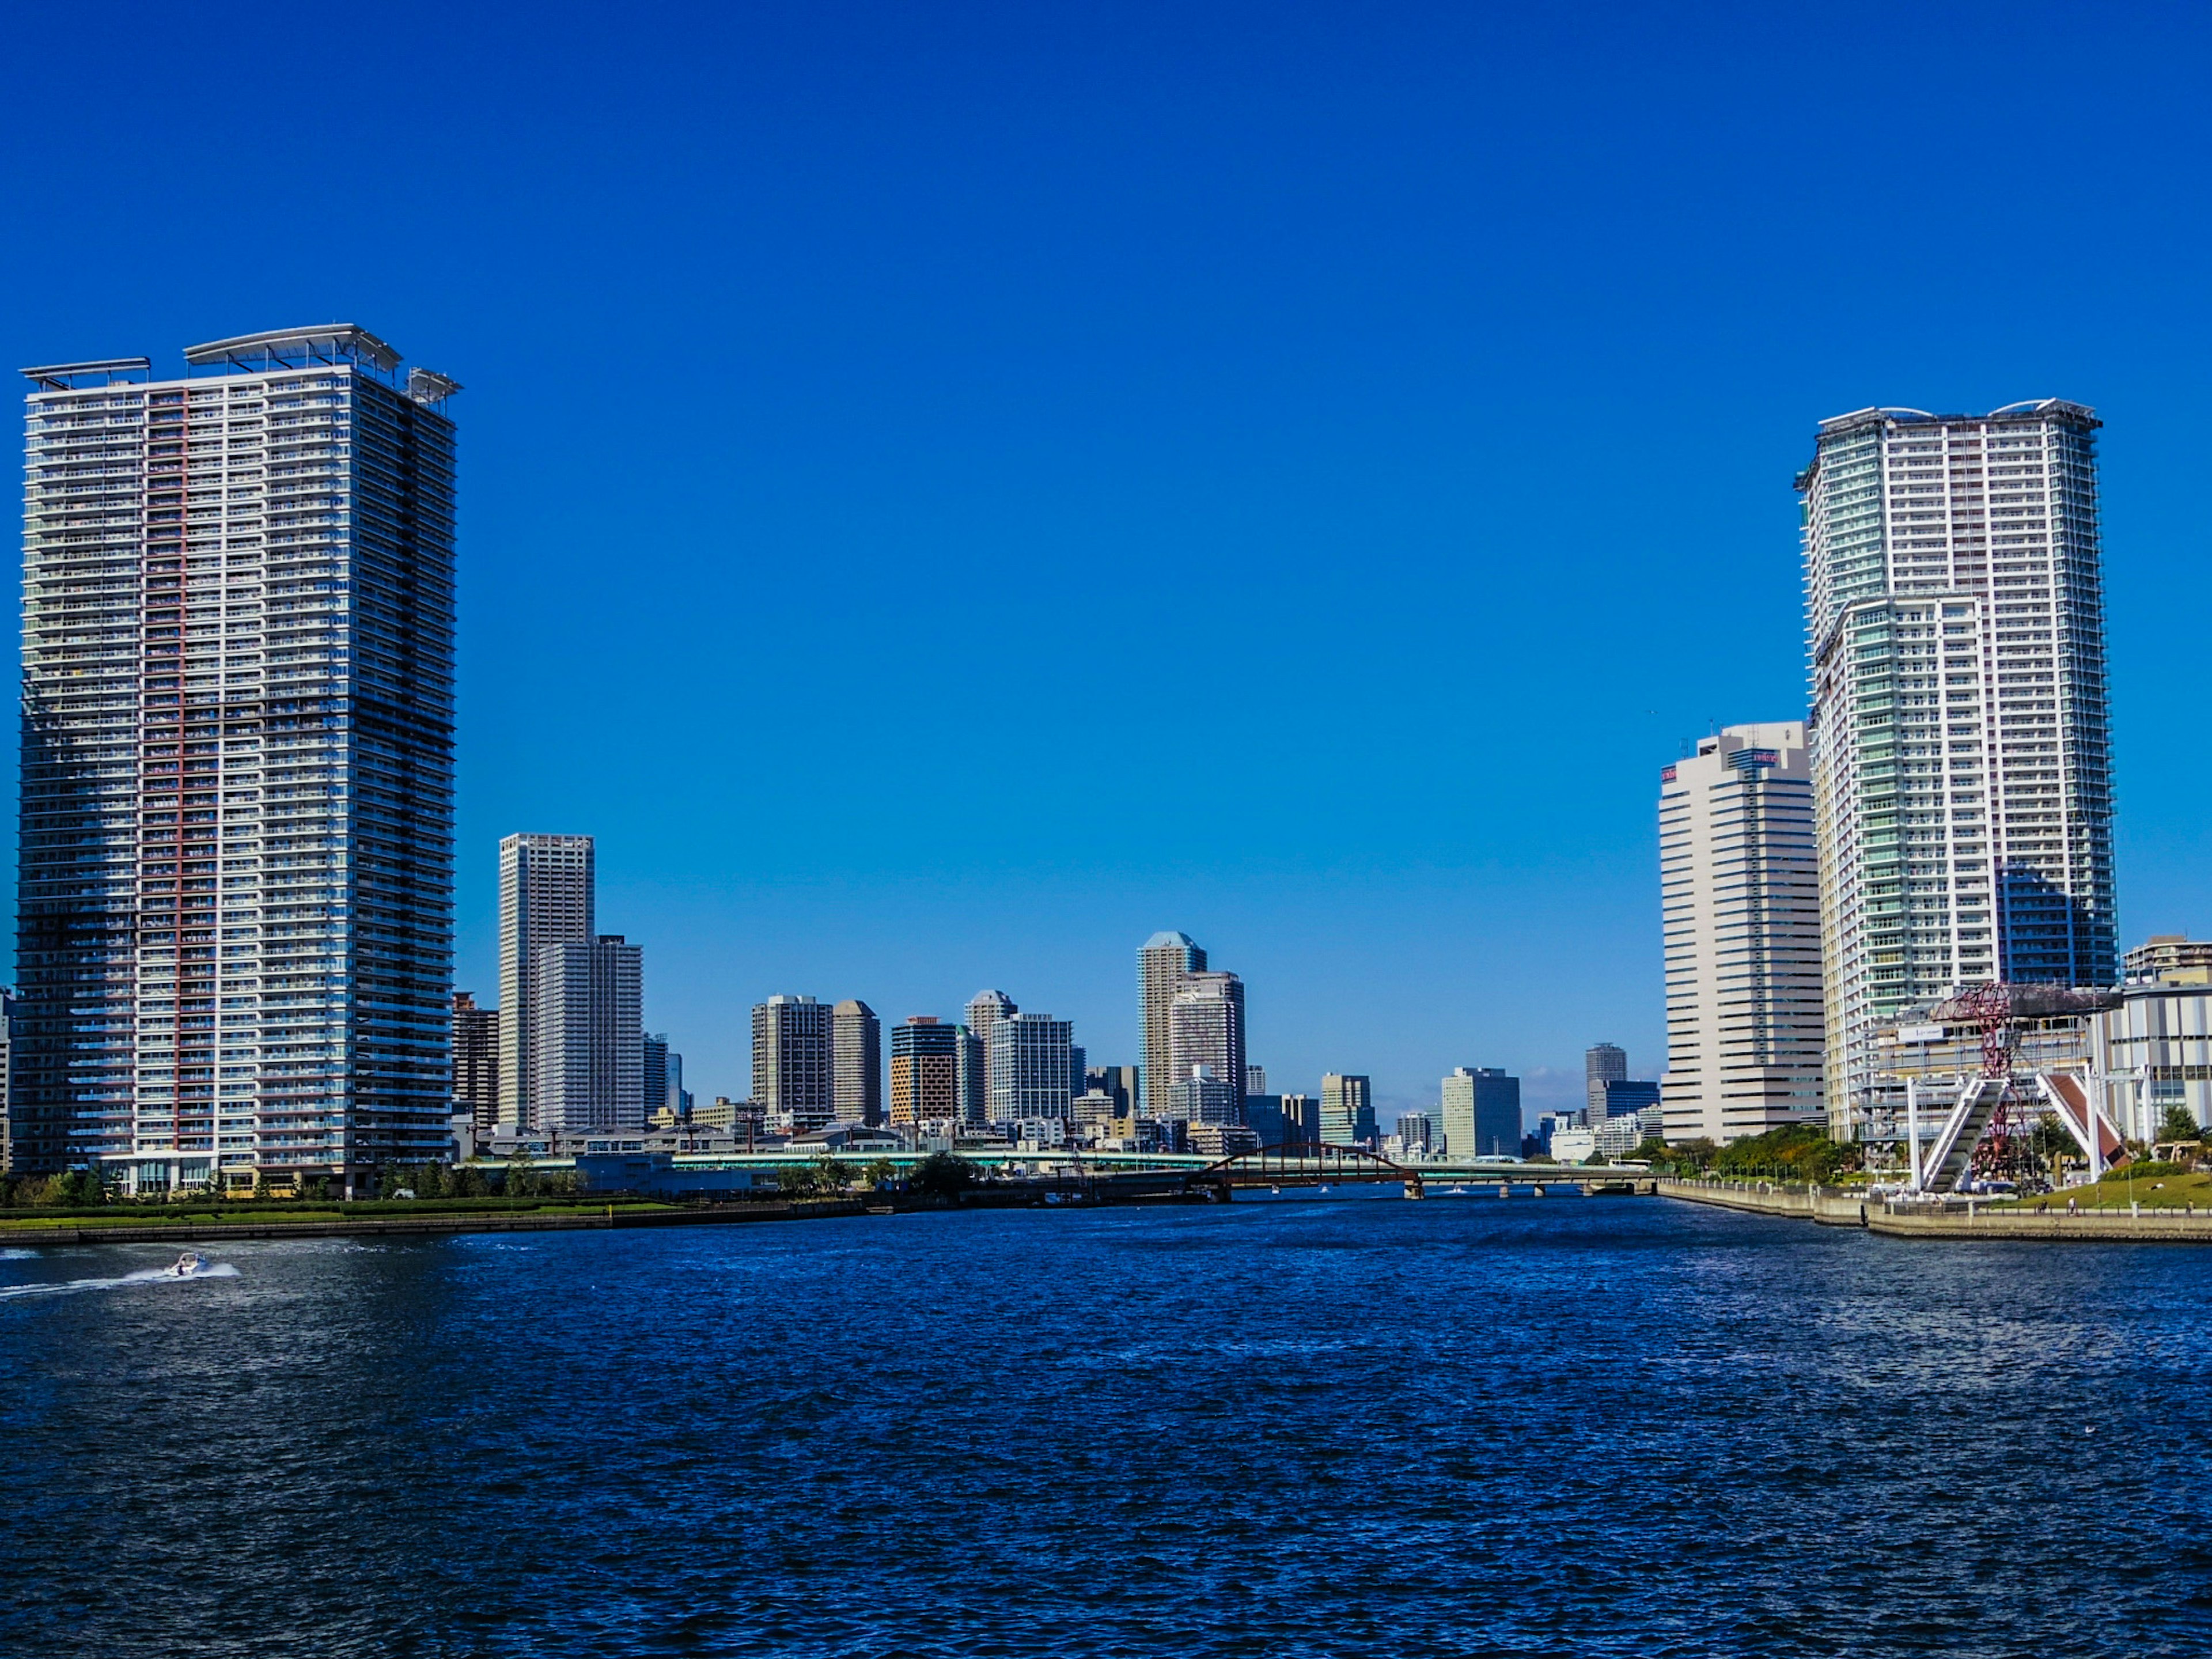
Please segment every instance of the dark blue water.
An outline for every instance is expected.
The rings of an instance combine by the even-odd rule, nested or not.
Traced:
[[[2200,1654],[2212,1644],[2206,1441],[2212,1256],[2176,1248],[1933,1247],[1648,1200],[1364,1199],[1156,1211],[1004,1213],[422,1243],[314,1242],[225,1248],[236,1277],[165,1284],[125,1279],[167,1252],[88,1248],[0,1261],[0,1445],[5,1449],[0,1643],[11,1651],[154,1654],[1457,1655]]]

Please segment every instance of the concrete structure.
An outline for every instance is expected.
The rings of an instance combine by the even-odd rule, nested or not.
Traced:
[[[1197,1068],[1205,1067],[1231,1098],[1231,1116],[1225,1120],[1195,1119],[1202,1121],[1240,1121],[1243,1091],[1237,1082],[1247,1074],[1244,989],[1240,977],[1227,972],[1200,970],[1186,974],[1170,1006],[1170,1042],[1179,1094],[1188,1095],[1187,1085]],[[1158,1113],[1154,1115],[1176,1116],[1182,1113]]]
[[[1586,1087],[1586,1109],[1593,1118],[1605,1115],[1604,1087],[1608,1081],[1627,1078],[1627,1057],[1625,1050],[1612,1043],[1599,1043],[1586,1050],[1585,1066]]]
[[[2212,941],[2193,941],[2182,935],[2154,935],[2143,944],[2128,951],[2123,961],[2123,979],[2129,983],[2157,982],[2185,984],[2212,984]]]
[[[893,1127],[908,1131],[923,1124],[951,1126],[968,1117],[961,1093],[963,1067],[960,1049],[968,1034],[961,1024],[941,1023],[936,1017],[916,1015],[896,1026],[892,1031],[889,1121]]]
[[[499,1121],[529,1127],[542,1127],[537,1115],[536,995],[541,952],[554,944],[587,943],[596,936],[594,842],[587,836],[516,834],[500,842],[500,980],[501,1006]]]
[[[1015,1012],[999,1018],[985,1047],[990,1077],[988,1121],[994,1124],[1017,1124],[1047,1120],[1066,1121],[1072,1099],[1070,1057],[1072,1024],[1039,1014]]]
[[[1441,1082],[1441,1118],[1444,1152],[1455,1158],[1520,1156],[1523,1135],[1519,1079],[1497,1068],[1457,1068]]]
[[[1811,766],[1802,723],[1735,726],[1698,741],[1696,754],[1663,769],[1659,801],[1660,868],[1668,1042],[1664,1094],[1668,1139],[1724,1142],[1788,1124],[1823,1121],[1825,1024],[1820,919],[1820,890]]]
[[[2092,1034],[2094,1068],[2108,1087],[2107,1109],[2128,1136],[2148,1142],[2157,1139],[2166,1110],[2175,1106],[2186,1111],[2200,1127],[2212,1125],[2212,983],[2152,983],[2124,986],[2120,1006],[2096,1016]],[[2173,971],[2192,973],[2185,965]]]
[[[1812,696],[1808,730],[1820,851],[1827,1122],[1839,1139],[1857,1133],[1872,1108],[1876,1033],[1907,1007],[1939,1000],[1954,986],[1987,981],[2106,987],[2118,981],[2110,756],[2094,412],[2049,398],[1974,416],[1873,409],[1821,422],[1814,462],[1800,475]]]
[[[1206,969],[1206,952],[1182,933],[1164,930],[1152,936],[1139,951],[1139,981],[1142,1031],[1142,1108],[1148,1110],[1153,1106],[1152,1094],[1176,1076],[1171,1041],[1171,1007],[1187,975]]]
[[[501,1013],[496,1008],[478,1008],[471,994],[456,991],[452,997],[452,1037],[453,1060],[453,1102],[456,1112],[466,1114],[476,1129],[488,1133],[498,1120]]]
[[[1370,1079],[1367,1076],[1328,1073],[1322,1079],[1320,1109],[1320,1140],[1323,1145],[1372,1145],[1378,1137],[1372,1104]]]
[[[798,1134],[821,1128],[836,1119],[830,1008],[811,996],[779,994],[753,1007],[752,1096],[768,1124]]]
[[[350,1181],[380,1164],[439,1158],[449,1145],[454,703],[454,440],[448,379],[399,368],[400,354],[362,329],[337,324],[217,341],[185,351],[186,378],[157,380],[143,356],[27,370],[17,1030],[9,1148],[18,1172],[92,1167],[134,1192],[307,1176]]]
[[[602,935],[587,943],[563,942],[544,945],[536,952],[537,978],[532,1001],[536,1028],[530,1048],[536,1072],[533,1127],[548,1133],[573,1133],[599,1129],[641,1129],[647,1115],[642,1073],[641,951],[619,935]]]
[[[831,1014],[834,1109],[836,1120],[873,1127],[884,1121],[881,1024],[874,1011],[860,1000],[847,1000],[836,1004]]]
[[[1193,1065],[1188,1074],[1180,1081],[1163,1111],[1155,1113],[1170,1121],[1194,1124],[1236,1124],[1243,1120],[1243,1101],[1232,1085],[1207,1065]]]

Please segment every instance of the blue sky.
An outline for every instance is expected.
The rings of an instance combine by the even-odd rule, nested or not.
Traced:
[[[2208,15],[2197,7],[1855,6],[854,5],[36,9],[14,16],[0,334],[12,364],[145,352],[172,371],[187,343],[304,321],[356,320],[464,383],[459,985],[493,985],[495,840],[515,828],[599,836],[602,924],[645,945],[649,1024],[672,1031],[704,1094],[745,1086],[748,1006],[779,990],[949,1015],[982,985],[1074,1021],[1097,1060],[1136,1059],[1135,948],[1158,927],[1186,929],[1249,981],[1254,1054],[1279,1087],[1365,1070],[1386,1103],[1416,1104],[1452,1064],[1506,1065],[1555,1097],[1589,1042],[1620,1041],[1641,1074],[1662,1059],[1653,817],[1658,769],[1713,721],[1797,718],[1803,704],[1792,476],[1821,416],[1877,403],[1960,410],[2057,394],[2101,411],[2124,935],[2212,928],[2203,744],[2205,324]]]

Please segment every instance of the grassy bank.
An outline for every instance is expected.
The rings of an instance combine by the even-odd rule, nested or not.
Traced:
[[[2031,1212],[2065,1212],[2071,1200],[2079,1211],[2127,1211],[2131,1204],[2142,1206],[2180,1209],[2192,1204],[2199,1212],[2212,1210],[2212,1173],[2160,1172],[2139,1175],[2130,1180],[2123,1170],[2093,1185],[2073,1188],[1990,1207]]]

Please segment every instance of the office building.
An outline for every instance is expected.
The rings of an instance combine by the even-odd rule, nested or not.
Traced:
[[[1408,1154],[1425,1155],[1431,1151],[1436,1137],[1435,1121],[1427,1114],[1406,1114],[1397,1118],[1395,1133],[1402,1151]]]
[[[1322,1144],[1322,1103],[1319,1096],[1295,1092],[1281,1094],[1277,1105],[1281,1124],[1281,1145],[1317,1146]]]
[[[989,1122],[1009,1125],[1046,1120],[1066,1121],[1072,1099],[1070,1054],[1073,1024],[1039,1014],[1012,1012],[997,1018],[985,1048],[989,1074]]]
[[[1138,1069],[1131,1066],[1086,1066],[1085,1079],[1087,1091],[1103,1092],[1112,1097],[1115,1105],[1115,1116],[1130,1117],[1136,1113],[1139,1089]]]
[[[1244,1091],[1248,1096],[1267,1094],[1267,1076],[1265,1066],[1248,1063],[1245,1068],[1244,1079]]]
[[[1662,769],[1659,800],[1660,871],[1668,1048],[1664,1095],[1668,1139],[1725,1142],[1789,1124],[1823,1122],[1825,1019],[1820,928],[1820,890],[1811,766],[1802,724],[1777,723],[1733,726],[1697,742],[1695,755]]]
[[[1073,1094],[1081,1095],[1087,1088],[1088,1060],[1086,1049],[1081,1045],[1071,1045],[1070,1054],[1071,1089]]]
[[[753,1007],[752,1097],[769,1126],[800,1134],[826,1127],[836,1116],[830,1007],[809,996],[779,994]]]
[[[2212,983],[2212,941],[2193,941],[2182,935],[2154,935],[2142,945],[2127,951],[2122,965],[2124,982]]]
[[[544,945],[535,952],[538,972],[532,1002],[536,1026],[530,1048],[536,1071],[534,1127],[547,1133],[643,1127],[647,1115],[643,1083],[644,1044],[641,1026],[641,951],[619,935],[600,935],[587,942],[561,942]]]
[[[848,1000],[836,1004],[831,1014],[834,1109],[836,1120],[873,1127],[883,1122],[881,1028],[878,1016],[863,1000]]]
[[[989,1104],[989,1076],[985,1044],[981,1037],[964,1024],[957,1026],[957,1085],[963,1123],[973,1127],[986,1123]]]
[[[2092,1016],[2094,1072],[2108,1079],[2106,1107],[2126,1135],[2148,1144],[2160,1138],[2166,1111],[2179,1107],[2200,1127],[2212,1123],[2212,981],[2195,976],[2201,971],[2185,963],[2173,971],[2183,976],[2178,981],[2132,982],[2122,988],[2120,1006]]]
[[[496,1122],[499,1106],[498,1076],[501,1011],[477,1007],[472,994],[457,991],[452,997],[452,1038],[453,1059],[453,1102],[456,1114],[467,1114],[478,1131],[489,1133]]]
[[[1141,1069],[1144,1109],[1154,1109],[1153,1093],[1166,1091],[1176,1075],[1171,1043],[1171,1007],[1187,975],[1206,969],[1206,952],[1182,933],[1164,930],[1153,935],[1139,951],[1139,981],[1142,1044]]]
[[[647,1032],[641,1036],[641,1093],[643,1113],[648,1123],[657,1114],[673,1110],[674,1102],[670,1085],[671,1051],[667,1035]]]
[[[1625,1050],[1612,1043],[1598,1043],[1586,1051],[1586,1107],[1593,1119],[1604,1115],[1604,1085],[1607,1081],[1627,1077],[1627,1059]]]
[[[1590,1118],[1592,1127],[1613,1118],[1633,1118],[1643,1123],[1650,1112],[1663,1109],[1662,1086],[1657,1081],[1625,1079],[1608,1079],[1604,1085],[1601,1103],[1601,1110]]]
[[[1165,1113],[1158,1114],[1171,1121],[1194,1124],[1234,1124],[1241,1121],[1243,1102],[1233,1085],[1215,1073],[1210,1066],[1194,1064],[1170,1096]]]
[[[517,833],[500,842],[500,992],[502,1008],[499,1120],[526,1128],[544,1127],[537,1115],[536,993],[542,952],[554,944],[587,943],[596,937],[594,842],[591,836]]]
[[[1370,1079],[1365,1076],[1328,1073],[1323,1076],[1320,1104],[1320,1141],[1332,1146],[1372,1145],[1376,1138],[1376,1127],[1371,1100]]]
[[[1231,1122],[1240,1115],[1243,1090],[1238,1084],[1247,1072],[1243,984],[1233,973],[1200,970],[1186,974],[1170,1006],[1170,1051],[1181,1092],[1188,1096],[1187,1084],[1200,1067],[1205,1068],[1232,1100]]]
[[[941,1023],[936,1017],[916,1015],[892,1029],[889,1117],[892,1127],[908,1131],[923,1123],[949,1125],[966,1120],[969,1115],[961,1092],[963,1067],[960,1049],[968,1034],[961,1024]]]
[[[1814,461],[1799,475],[1812,699],[1808,735],[1820,863],[1826,1034],[1825,1109],[1832,1134],[1850,1139],[1896,1085],[1875,1075],[1875,1034],[1907,1007],[1935,1002],[1958,985],[1987,981],[2107,987],[2118,981],[2110,757],[2094,412],[2049,398],[1971,417],[1876,408],[1821,422]]]
[[[1519,1156],[1523,1133],[1519,1079],[1497,1068],[1456,1067],[1441,1084],[1441,1116],[1445,1152],[1455,1158]]]
[[[9,1152],[22,1174],[88,1166],[131,1192],[318,1176],[346,1184],[380,1164],[440,1158],[450,1146],[453,736],[454,426],[446,410],[456,383],[420,369],[402,374],[398,353],[359,327],[332,325],[217,341],[185,352],[185,377],[158,380],[143,356],[30,369],[27,396],[17,1015]]]

